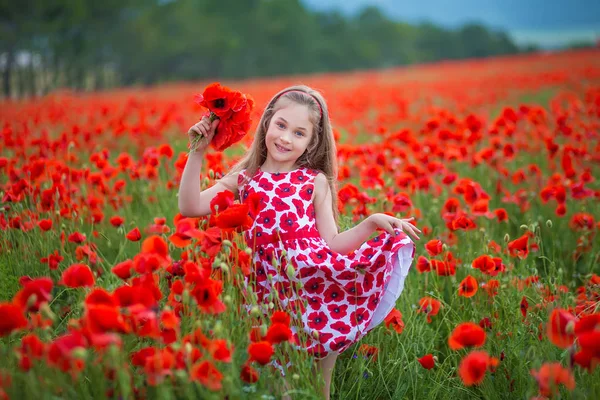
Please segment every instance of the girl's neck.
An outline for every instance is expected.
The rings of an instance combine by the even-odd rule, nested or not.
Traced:
[[[268,165],[268,162],[266,162],[261,166],[260,165],[259,169],[264,172],[273,173],[285,173],[293,171],[299,169],[300,167],[295,164],[291,165]]]

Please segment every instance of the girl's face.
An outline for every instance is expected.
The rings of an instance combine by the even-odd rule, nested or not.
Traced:
[[[271,120],[266,134],[265,141],[268,153],[267,158],[267,163],[272,167],[280,167],[281,169],[290,170],[294,168],[296,160],[304,153],[309,144],[313,134],[313,126],[309,118],[310,112],[307,106],[302,105],[295,103],[291,104],[277,111],[273,116]]]

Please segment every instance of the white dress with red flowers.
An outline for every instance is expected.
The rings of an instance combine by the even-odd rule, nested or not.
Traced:
[[[365,242],[361,247],[347,255],[335,253],[319,235],[316,227],[314,206],[311,200],[314,188],[314,180],[319,171],[301,167],[287,173],[270,173],[259,170],[251,177],[246,175],[246,169],[240,172],[238,183],[241,203],[245,201],[251,193],[257,193],[262,197],[261,208],[257,215],[250,215],[254,220],[253,227],[246,232],[246,243],[253,248],[253,268],[245,283],[247,287],[252,287],[258,298],[258,305],[265,305],[273,301],[276,309],[289,310],[293,320],[299,312],[301,318],[291,325],[295,341],[318,359],[322,358],[333,352],[341,353],[364,336],[369,331],[381,323],[393,308],[404,286],[404,282],[414,258],[415,246],[411,239],[403,232],[393,236],[385,232]],[[303,329],[307,335],[298,336],[298,329]],[[287,268],[291,264],[293,270]]]

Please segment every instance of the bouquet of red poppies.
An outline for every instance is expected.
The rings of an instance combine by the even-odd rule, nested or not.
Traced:
[[[211,123],[217,118],[221,119],[211,142],[212,147],[218,151],[222,151],[242,139],[248,132],[252,124],[251,115],[254,105],[254,101],[249,95],[241,93],[220,85],[220,83],[216,82],[207,86],[202,94],[195,95],[195,102],[209,110],[208,116]],[[195,149],[201,137],[199,135],[190,145],[191,150]]]

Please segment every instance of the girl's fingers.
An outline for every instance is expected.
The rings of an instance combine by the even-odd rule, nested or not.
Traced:
[[[391,235],[395,235],[395,227],[393,223],[391,223],[386,227],[386,231]]]
[[[191,133],[193,133],[197,135],[201,135],[201,134],[198,129],[195,126],[193,127],[188,131]]]

